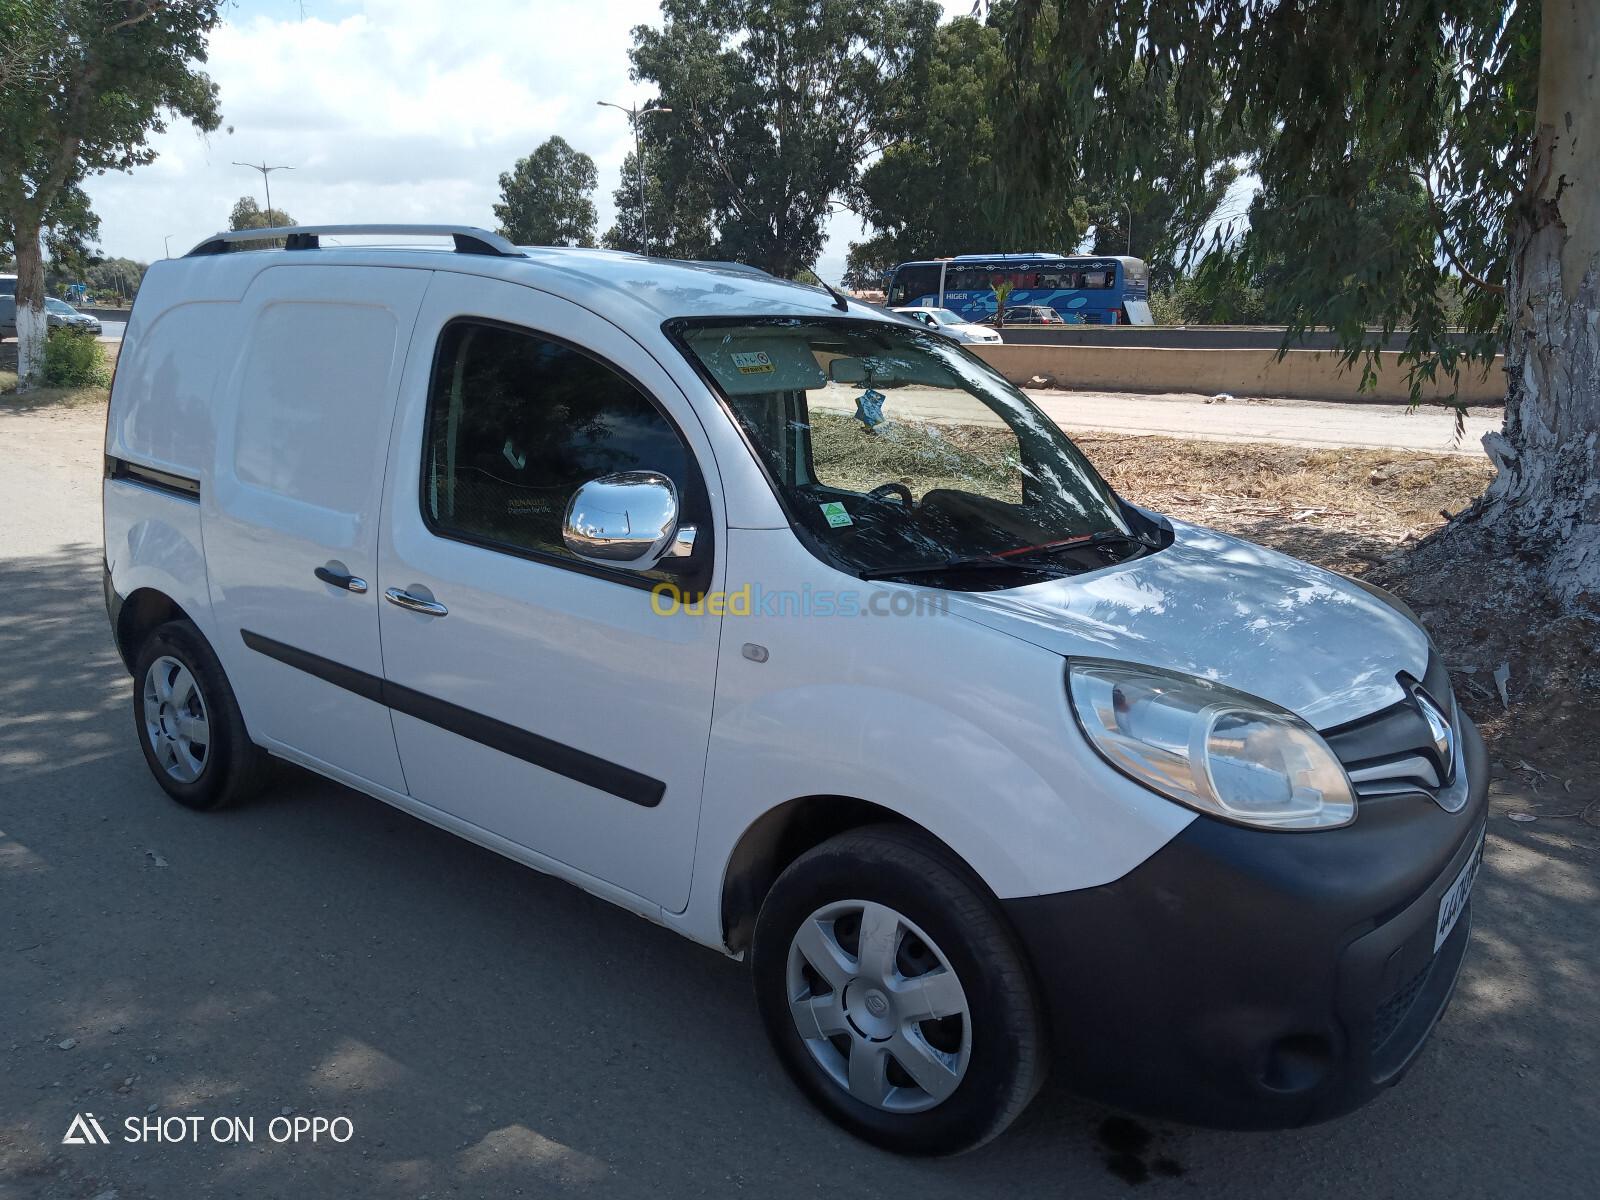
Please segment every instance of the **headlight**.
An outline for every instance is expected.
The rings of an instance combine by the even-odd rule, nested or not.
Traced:
[[[1197,678],[1136,665],[1093,659],[1071,659],[1068,688],[1077,718],[1095,748],[1113,767],[1162,795],[1207,814],[1240,823],[1276,829],[1321,829],[1348,824],[1355,816],[1354,793],[1344,769],[1320,735],[1298,716],[1261,699]]]

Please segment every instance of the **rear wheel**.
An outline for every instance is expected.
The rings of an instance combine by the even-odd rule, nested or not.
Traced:
[[[146,762],[155,778],[173,799],[191,808],[208,811],[242,801],[259,789],[270,770],[267,754],[251,742],[233,694],[214,652],[192,623],[182,620],[164,624],[148,636],[136,656],[132,710],[134,721]]]
[[[776,1052],[793,1079],[830,1118],[862,1138],[894,1151],[922,1154],[951,1154],[973,1149],[1000,1133],[1025,1107],[1046,1076],[1044,1025],[1029,972],[1013,934],[971,873],[931,837],[886,825],[845,833],[802,855],[776,881],[757,919],[752,959],[758,1003]]]

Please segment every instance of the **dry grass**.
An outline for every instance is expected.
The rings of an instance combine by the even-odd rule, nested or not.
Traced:
[[[1085,433],[1073,438],[1095,465],[1124,497],[1172,516],[1232,532],[1342,571],[1358,571],[1428,534],[1482,493],[1494,473],[1486,459],[1388,450],[1311,448],[1282,444],[1210,442],[1150,436]]]
[[[49,408],[75,408],[107,404],[109,397],[109,385],[74,388],[38,388],[20,395],[16,392],[18,378],[16,372],[16,345],[12,342],[0,346],[0,408],[15,411],[26,411]],[[121,342],[99,344],[106,368],[108,381],[110,371],[114,369],[121,349]]]
[[[16,392],[17,377],[14,372],[0,371],[0,408],[22,411],[46,408],[72,408],[107,404],[110,389],[104,386],[77,388],[39,388],[20,395]]]

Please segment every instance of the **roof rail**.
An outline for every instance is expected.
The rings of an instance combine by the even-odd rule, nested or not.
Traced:
[[[476,227],[460,225],[351,224],[345,225],[295,226],[219,232],[195,246],[185,257],[226,253],[244,243],[281,240],[286,250],[318,250],[322,236],[370,235],[451,237],[456,253],[504,257],[527,257],[524,253],[501,235]]]

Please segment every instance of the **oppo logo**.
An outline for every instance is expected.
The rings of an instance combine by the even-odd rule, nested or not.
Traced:
[[[109,1138],[93,1113],[85,1112],[74,1116],[61,1143],[67,1145],[102,1145],[109,1144]]]
[[[121,1142],[134,1144],[145,1143],[175,1144],[209,1142],[214,1144],[253,1143],[257,1140],[257,1126],[255,1117],[239,1116],[175,1116],[129,1116],[122,1123]],[[347,1117],[278,1115],[266,1122],[263,1129],[266,1139],[274,1143],[346,1143],[354,1136],[353,1122]],[[110,1144],[111,1140],[94,1113],[75,1114],[62,1140],[63,1145],[92,1146]]]

